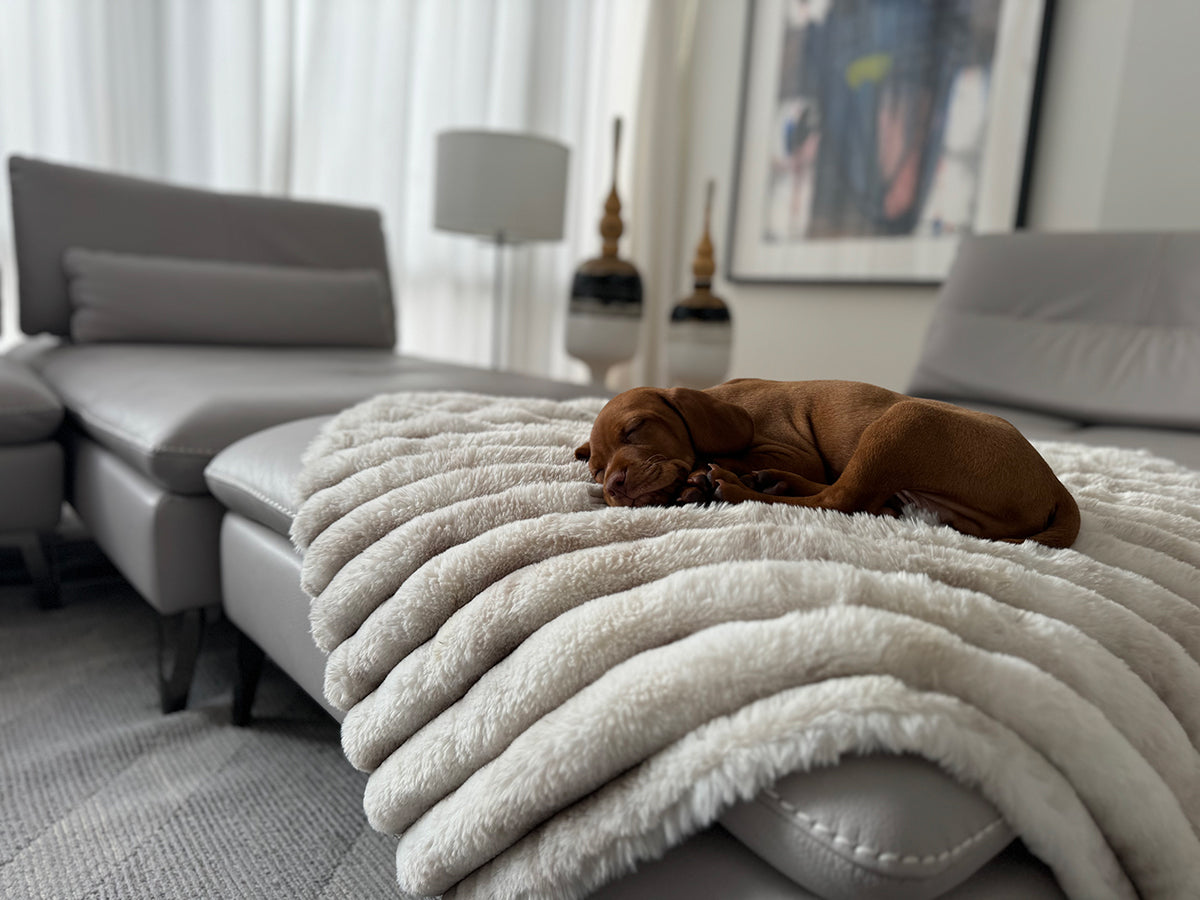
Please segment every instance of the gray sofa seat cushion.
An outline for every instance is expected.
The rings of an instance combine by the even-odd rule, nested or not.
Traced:
[[[1133,449],[1144,449],[1157,456],[1161,456],[1193,469],[1200,470],[1200,431],[1111,426],[1089,426],[1081,429],[1076,436],[1069,439],[1097,445],[1125,447]]]
[[[225,507],[287,538],[299,505],[294,486],[301,471],[301,458],[305,449],[331,416],[317,416],[273,426],[236,441],[215,456],[205,469],[205,478],[210,491]]]
[[[943,289],[909,393],[946,399],[967,398],[1053,414],[1091,424],[1200,429],[1200,303],[1200,234],[1022,234],[978,236],[964,243]]]
[[[63,400],[73,420],[95,440],[162,487],[180,494],[207,494],[202,471],[214,455],[235,440],[275,424],[337,411],[376,394],[406,390],[459,390],[563,398],[594,394],[595,388],[510,373],[495,372],[372,350],[234,347],[162,344],[59,345],[42,351],[30,361]]]
[[[52,436],[63,419],[63,406],[56,394],[32,371],[23,362],[0,356],[0,445],[20,444],[41,441]]]
[[[340,269],[373,269],[388,279],[388,262],[379,212],[370,209],[265,196],[225,194],[15,156],[9,160],[14,240],[18,265],[22,329],[28,334],[69,334],[70,308],[63,256],[69,247],[196,259]],[[386,343],[391,347],[396,337],[392,333]]]
[[[1014,840],[1014,833],[992,804],[973,790],[957,782],[932,763],[917,757],[880,754],[862,757],[846,757],[833,766],[787,776],[751,800],[731,808],[720,818],[724,827],[791,878],[821,897],[863,900],[922,900],[938,897],[966,881]]]
[[[64,258],[72,307],[70,334],[74,342],[148,342],[286,346],[356,346],[391,350],[395,329],[392,302],[382,274],[374,269],[327,269],[158,257],[70,248]]]

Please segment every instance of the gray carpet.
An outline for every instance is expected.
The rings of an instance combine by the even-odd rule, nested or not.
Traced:
[[[10,556],[0,557],[0,897],[5,898],[370,898],[395,896],[393,840],[371,831],[360,808],[364,779],[341,756],[336,723],[282,674],[267,664],[250,729],[234,728],[229,721],[234,635],[226,622],[210,626],[189,710],[165,717],[157,711],[155,615],[125,584],[111,575],[72,577],[68,552],[63,610],[38,611]]]

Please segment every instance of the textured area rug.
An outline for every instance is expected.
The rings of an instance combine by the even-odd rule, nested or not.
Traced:
[[[1039,448],[1079,502],[1084,523],[1074,549],[982,541],[932,523],[753,503],[669,508],[607,509],[574,454],[603,401],[550,402],[456,394],[376,397],[334,419],[307,453],[293,538],[302,550],[314,637],[327,652],[326,697],[347,713],[342,734],[345,755],[370,775],[364,801],[372,825],[398,835],[399,885],[412,896],[578,896],[709,824],[731,803],[754,795],[784,774],[875,750],[922,754],[986,795],[1074,898],[1184,898],[1200,883],[1200,474],[1139,452],[1056,443]]]
[[[155,615],[127,585],[114,581],[64,584],[65,608],[46,612],[35,608],[31,593],[11,584],[0,589],[0,897],[16,900],[255,898],[385,898],[395,896],[394,878],[380,862],[392,853],[395,842],[364,824],[359,800],[365,779],[341,759],[335,722],[278,671],[267,665],[252,728],[238,729],[229,724],[230,676],[233,666],[233,630],[219,621],[210,628],[189,710],[164,717],[157,708]]]

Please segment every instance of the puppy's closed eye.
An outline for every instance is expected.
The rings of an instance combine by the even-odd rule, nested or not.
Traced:
[[[634,439],[637,432],[641,431],[646,422],[641,419],[635,419],[624,427],[622,433],[622,440],[627,441]]]

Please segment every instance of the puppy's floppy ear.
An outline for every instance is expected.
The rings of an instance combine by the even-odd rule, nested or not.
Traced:
[[[750,446],[754,436],[753,420],[743,408],[698,390],[677,387],[664,391],[664,396],[683,418],[691,435],[697,452],[706,455],[722,455],[738,453]]]
[[[590,459],[591,453],[590,441],[583,444],[576,449],[574,454],[576,459],[582,461],[587,461]]]

